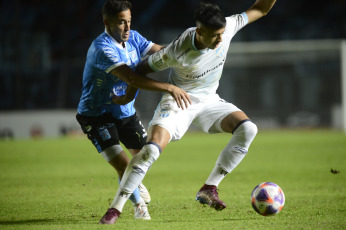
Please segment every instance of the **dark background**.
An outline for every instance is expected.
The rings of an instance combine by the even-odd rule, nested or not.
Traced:
[[[79,101],[83,69],[87,50],[94,38],[104,31],[101,14],[101,9],[104,1],[73,1],[61,0],[57,1],[37,0],[1,0],[0,6],[0,110],[70,109],[75,109]],[[252,41],[262,41],[328,39],[342,39],[346,37],[346,0],[313,1],[295,0],[278,0],[269,14],[255,23],[249,25],[236,35],[233,40],[241,42]],[[132,12],[132,29],[137,30],[148,39],[160,44],[166,44],[181,32],[188,27],[195,26],[193,18],[193,9],[200,2],[196,0],[134,0]],[[255,2],[251,0],[226,1],[209,1],[217,3],[226,15],[240,13],[249,8]]]

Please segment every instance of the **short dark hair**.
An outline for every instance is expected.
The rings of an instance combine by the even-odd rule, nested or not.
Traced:
[[[225,27],[226,25],[226,20],[224,14],[218,6],[214,4],[206,2],[201,2],[198,7],[195,11],[195,18],[196,22],[200,22],[201,23],[205,26],[215,29],[220,29]]]
[[[108,17],[113,17],[117,14],[128,9],[131,9],[132,5],[131,2],[130,2],[126,0],[107,0],[104,4],[102,9],[102,13],[103,19],[107,18]]]

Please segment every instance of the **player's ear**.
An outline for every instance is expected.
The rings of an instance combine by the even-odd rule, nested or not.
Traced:
[[[197,27],[196,28],[196,32],[200,37],[201,35],[201,28]]]
[[[103,22],[106,27],[109,27],[110,19],[108,18],[104,18]]]

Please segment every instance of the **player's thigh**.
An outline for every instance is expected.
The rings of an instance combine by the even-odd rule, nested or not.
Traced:
[[[82,129],[85,134],[87,134],[88,139],[91,141],[96,148],[98,152],[101,152],[111,146],[119,144],[119,138],[117,129],[114,123],[105,120],[103,116],[97,117],[92,117],[84,116],[77,114],[77,120],[81,126]]]
[[[242,112],[238,107],[233,104],[226,101],[215,96],[214,100],[209,100],[209,102],[205,104],[201,110],[199,111],[197,116],[193,123],[194,124],[202,129],[204,132],[209,133],[218,133],[227,131],[222,129],[221,124],[224,119],[229,115],[236,112]]]
[[[146,143],[147,137],[147,133],[138,116],[136,114],[132,116],[124,119],[123,119],[118,122],[117,121],[117,126],[119,133],[120,142],[124,144],[124,146],[128,149],[141,149],[144,145]]]
[[[152,119],[149,124],[149,129],[154,126],[159,126],[167,130],[170,136],[170,141],[175,141],[180,139],[184,135],[191,124],[193,120],[196,113],[196,110],[191,105],[183,110],[177,107],[176,103],[171,96],[166,94],[161,100],[155,111]],[[151,131],[150,134],[154,135]]]

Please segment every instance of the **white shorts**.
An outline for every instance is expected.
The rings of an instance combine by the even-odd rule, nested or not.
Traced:
[[[149,124],[149,130],[152,125],[157,125],[166,129],[170,133],[171,141],[175,141],[181,139],[192,123],[207,133],[218,133],[223,132],[221,125],[222,120],[228,115],[234,112],[242,110],[220,98],[219,95],[215,94],[206,99],[202,100],[196,97],[190,96],[192,103],[188,108],[183,110],[178,107],[175,101],[170,94],[164,94],[161,99],[161,100],[156,109],[153,118]]]

